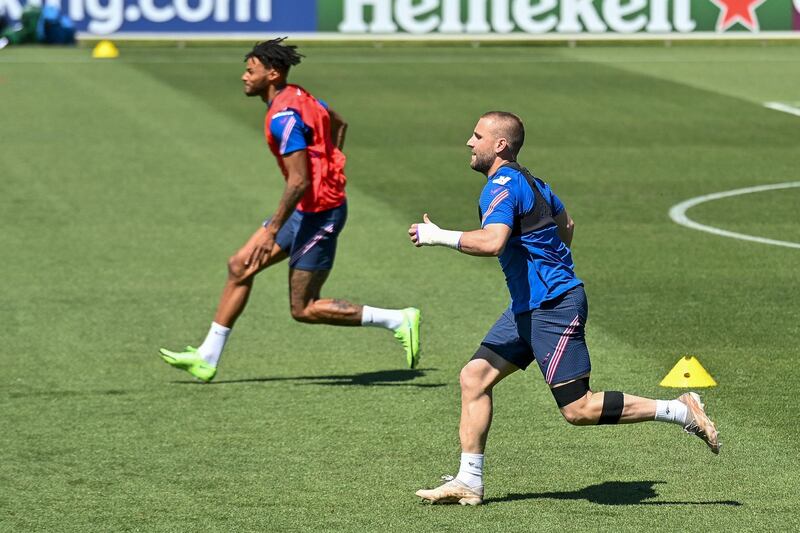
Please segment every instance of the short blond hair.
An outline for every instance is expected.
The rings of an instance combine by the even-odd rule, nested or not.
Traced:
[[[497,132],[499,136],[506,139],[513,154],[516,158],[524,143],[525,133],[524,126],[520,117],[513,113],[501,111],[490,111],[481,115],[481,118],[489,118],[497,120]]]

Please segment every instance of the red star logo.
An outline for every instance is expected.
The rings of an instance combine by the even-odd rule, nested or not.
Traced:
[[[755,32],[759,32],[759,25],[755,10],[767,0],[710,0],[721,10],[716,25],[717,32],[724,32],[736,23],[740,23],[751,31]]]

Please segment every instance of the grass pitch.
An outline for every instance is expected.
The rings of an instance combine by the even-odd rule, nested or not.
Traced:
[[[0,55],[0,106],[3,128],[0,189],[0,363],[0,531],[518,531],[574,529],[603,531],[798,530],[798,430],[793,372],[799,355],[800,274],[798,250],[727,239],[678,227],[666,216],[670,206],[694,196],[749,186],[799,180],[800,118],[762,107],[765,101],[800,102],[800,59],[797,46],[561,48],[349,48],[304,46],[307,59],[291,76],[348,118],[350,217],[325,294],[379,306],[420,306],[424,315],[422,368],[405,371],[402,351],[386,331],[304,326],[289,319],[285,265],[260,275],[248,310],[237,325],[213,385],[197,385],[156,358],[157,347],[197,343],[207,331],[224,278],[226,259],[276,205],[283,184],[262,137],[264,105],[241,94],[242,48],[123,49],[119,61],[91,61],[88,49],[6,49]],[[465,143],[479,114],[490,109],[514,110],[524,118],[529,133],[520,161],[553,185],[576,221],[574,256],[590,300],[589,338],[595,387],[669,399],[680,393],[657,385],[682,354],[695,354],[720,384],[702,394],[723,438],[722,454],[715,458],[700,441],[665,423],[586,429],[566,425],[536,369],[510,377],[495,392],[495,418],[487,455],[487,506],[472,508],[422,506],[412,494],[458,468],[458,371],[508,300],[497,261],[460,256],[448,250],[412,248],[404,230],[425,212],[444,228],[474,228],[482,177],[469,169]],[[800,242],[800,188],[719,200],[688,211],[699,222],[754,235]]]

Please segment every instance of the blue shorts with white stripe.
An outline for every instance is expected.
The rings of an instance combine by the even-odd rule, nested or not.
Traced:
[[[477,358],[491,352],[525,370],[532,361],[536,360],[548,384],[553,385],[574,379],[590,372],[591,367],[588,349],[585,340],[585,325],[588,318],[588,304],[583,286],[579,285],[571,289],[554,299],[543,303],[539,309],[514,315],[510,308],[506,310],[488,332],[476,354]]]
[[[347,217],[347,202],[335,208],[315,213],[304,213],[296,209],[276,236],[276,244],[289,255],[289,264],[291,268],[310,271],[332,270],[338,237],[345,224]],[[270,219],[266,219],[263,224],[267,225]]]

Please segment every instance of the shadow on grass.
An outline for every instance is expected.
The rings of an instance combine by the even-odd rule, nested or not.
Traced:
[[[653,485],[667,483],[663,481],[610,481],[573,491],[532,493],[523,494],[517,493],[510,493],[503,497],[484,499],[485,504],[534,499],[582,500],[601,505],[704,505],[741,506],[741,502],[730,500],[702,501],[645,501],[659,496]]]
[[[411,383],[416,379],[426,376],[425,371],[418,369],[395,369],[362,373],[329,375],[273,377],[265,377],[214,381],[208,385],[222,385],[267,382],[292,381],[306,382],[304,384],[331,386],[402,386],[424,388],[430,388],[443,387],[444,383],[429,383],[425,384]],[[202,384],[196,381],[176,381],[175,384]]]
[[[34,398],[57,399],[68,397],[95,396],[118,396],[130,394],[139,391],[135,391],[116,389],[105,389],[103,390],[83,390],[79,391],[71,390],[59,390],[37,391],[13,392],[8,393],[8,399],[29,398]]]

